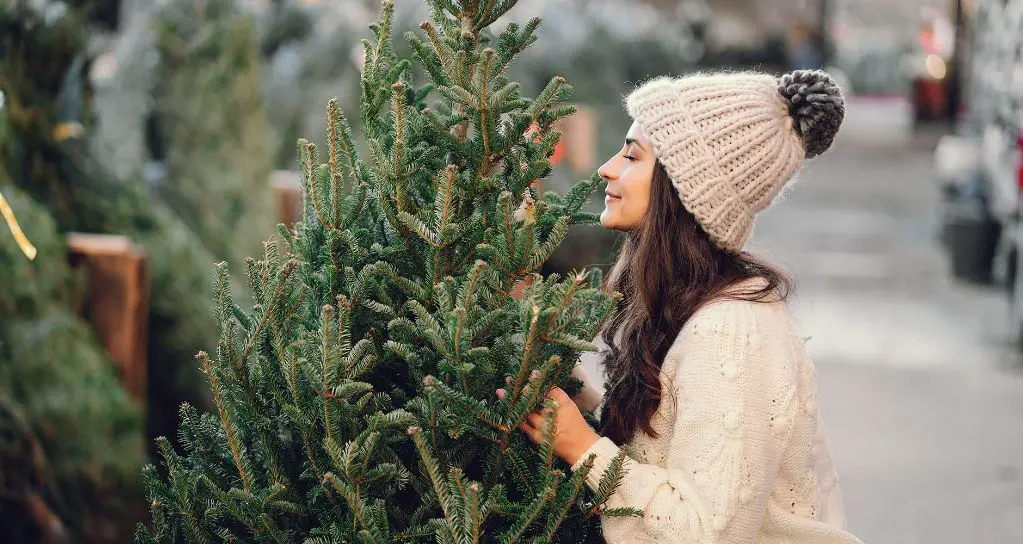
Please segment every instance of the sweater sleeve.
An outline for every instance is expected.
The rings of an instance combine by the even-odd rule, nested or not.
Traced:
[[[669,352],[662,370],[675,369],[663,383],[661,411],[667,410],[664,419],[674,422],[662,439],[670,441],[664,466],[642,464],[627,456],[622,484],[606,503],[609,508],[632,507],[645,511],[644,517],[603,517],[602,522],[608,543],[633,541],[636,534],[644,534],[646,541],[698,543],[744,543],[754,541],[762,521],[790,431],[796,382],[784,315],[771,308],[754,308],[758,303],[723,300],[703,309],[686,325]],[[595,462],[587,478],[587,486],[596,489],[602,475],[620,449],[606,436],[594,444],[571,469],[577,470],[592,453]]]

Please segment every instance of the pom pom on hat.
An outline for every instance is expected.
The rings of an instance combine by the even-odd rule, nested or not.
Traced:
[[[845,105],[841,90],[829,74],[820,70],[796,70],[780,77],[778,90],[787,103],[790,116],[794,119],[794,129],[803,139],[807,159],[818,156],[831,146],[844,118]]]

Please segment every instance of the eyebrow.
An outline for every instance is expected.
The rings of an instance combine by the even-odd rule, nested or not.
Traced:
[[[628,145],[632,145],[634,144],[645,150],[646,149],[637,139],[628,137],[626,138],[625,139],[625,144]]]

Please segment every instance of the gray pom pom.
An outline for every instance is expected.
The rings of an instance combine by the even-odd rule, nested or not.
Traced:
[[[826,151],[831,145],[843,120],[845,112],[845,104],[841,91],[830,75],[820,70],[797,70],[781,76],[779,80],[779,92],[788,104],[789,113],[794,119],[794,129],[802,138],[807,158],[815,157]]]

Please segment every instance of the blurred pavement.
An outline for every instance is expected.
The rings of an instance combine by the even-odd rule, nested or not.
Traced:
[[[750,249],[791,271],[798,281],[792,310],[817,364],[822,412],[844,492],[850,529],[868,544],[1023,543],[1023,364],[1005,340],[1006,301],[998,288],[967,287],[952,280],[936,238],[938,192],[931,174],[931,152],[939,134],[911,135],[905,103],[892,100],[852,100],[836,148],[805,167],[795,188],[759,218]],[[589,359],[588,375],[600,376]]]

